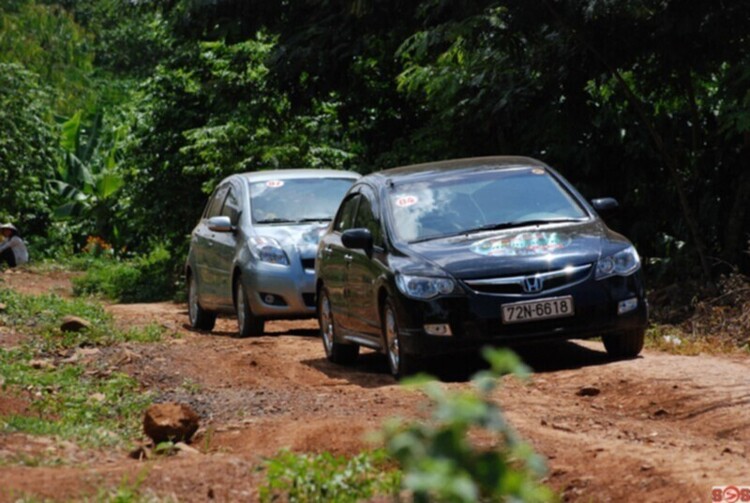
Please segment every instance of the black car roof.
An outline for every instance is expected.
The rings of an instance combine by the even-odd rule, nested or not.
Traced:
[[[424,163],[399,167],[372,173],[363,177],[375,183],[382,183],[387,180],[395,182],[413,178],[420,178],[441,173],[466,169],[502,169],[522,167],[536,167],[548,169],[546,164],[533,158],[520,156],[493,156],[489,157],[481,157],[456,159]]]

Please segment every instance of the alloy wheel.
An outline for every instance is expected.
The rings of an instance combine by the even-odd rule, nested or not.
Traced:
[[[387,353],[390,367],[393,374],[395,375],[399,374],[400,358],[398,331],[394,314],[392,309],[390,306],[386,306],[385,311],[385,318]]]
[[[330,303],[327,294],[321,292],[320,319],[321,332],[325,350],[327,355],[331,355],[333,348],[334,336],[333,319],[332,319]]]

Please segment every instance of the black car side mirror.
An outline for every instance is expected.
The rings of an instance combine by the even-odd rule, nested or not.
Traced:
[[[371,232],[365,228],[356,228],[344,231],[341,236],[341,242],[346,248],[353,249],[362,249],[369,254],[373,247],[373,238]]]
[[[605,215],[611,215],[619,209],[619,204],[616,199],[609,197],[599,198],[591,200],[592,207],[600,214],[604,216]]]

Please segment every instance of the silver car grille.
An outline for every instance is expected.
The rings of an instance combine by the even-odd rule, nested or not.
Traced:
[[[577,266],[571,266],[553,271],[524,275],[479,279],[463,280],[464,284],[476,293],[523,296],[524,295],[535,295],[541,293],[548,293],[572,286],[583,281],[588,277],[591,270],[592,264]]]

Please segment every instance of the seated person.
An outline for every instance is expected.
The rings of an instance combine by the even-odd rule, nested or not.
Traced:
[[[5,239],[0,245],[0,265],[4,262],[10,267],[14,267],[28,262],[28,251],[26,245],[20,236],[17,228],[11,223],[0,225],[0,230]]]

